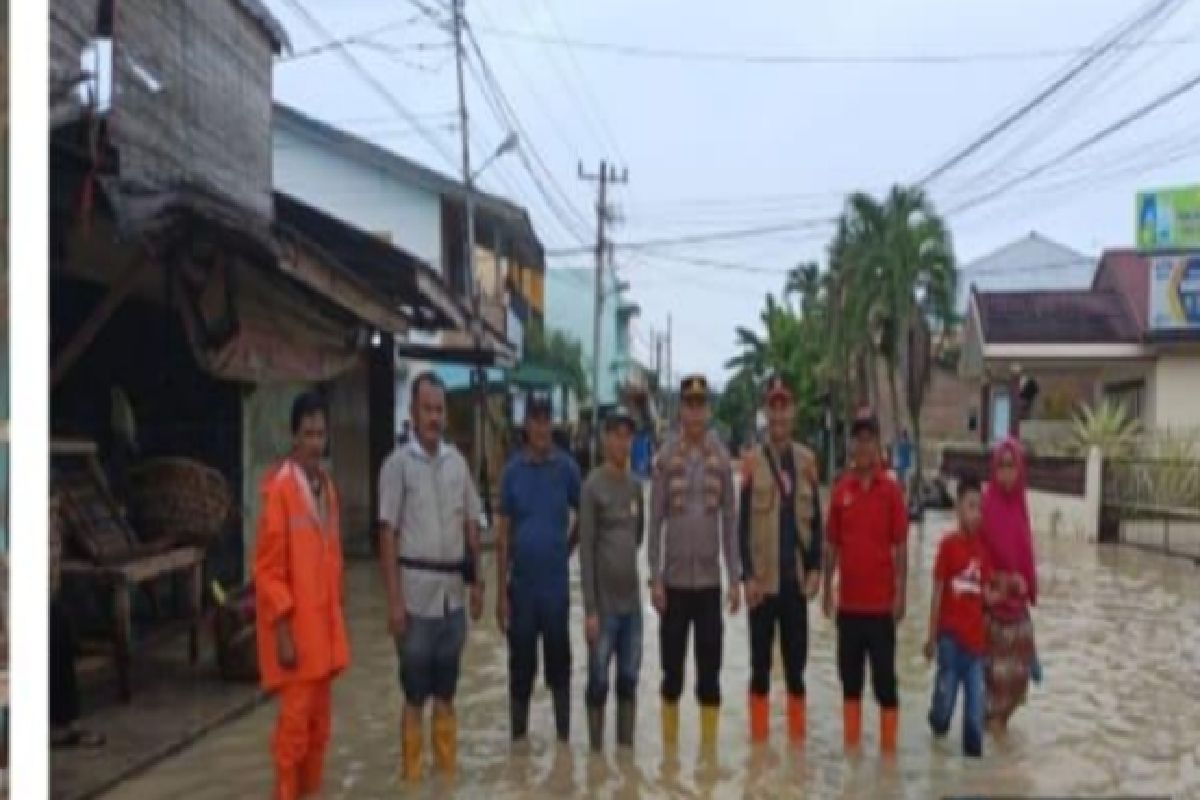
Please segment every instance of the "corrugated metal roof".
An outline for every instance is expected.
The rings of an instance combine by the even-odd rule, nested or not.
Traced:
[[[1077,291],[979,292],[976,297],[984,341],[990,344],[1060,344],[1135,343],[1141,341],[1141,332],[1122,296],[1114,292],[1084,290]]]

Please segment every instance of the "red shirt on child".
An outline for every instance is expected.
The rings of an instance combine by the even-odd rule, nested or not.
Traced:
[[[934,569],[935,580],[943,586],[937,626],[938,635],[951,635],[961,647],[974,655],[982,655],[986,648],[983,589],[992,578],[992,568],[979,534],[971,535],[955,531],[946,535],[940,543]]]

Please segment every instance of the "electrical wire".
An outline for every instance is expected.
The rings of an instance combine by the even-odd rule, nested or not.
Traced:
[[[333,39],[311,47],[278,57],[275,63],[281,65],[291,63],[328,52],[342,46],[361,44],[371,40],[382,34],[413,25],[420,21],[422,17],[418,15],[395,21],[339,39]]]
[[[1096,46],[968,53],[930,54],[769,54],[730,51],[692,50],[625,43],[596,41],[488,26],[476,28],[479,33],[493,37],[566,48],[602,52],[624,56],[664,60],[747,64],[754,65],[817,65],[826,64],[859,65],[956,65],[967,63],[1028,61],[1094,54],[1098,50]],[[1194,36],[1146,42],[1145,47],[1174,47],[1196,42]]]
[[[1183,6],[1165,9],[1164,15],[1150,19],[1129,34],[1130,39],[1125,42],[1130,48],[1113,52],[1105,62],[1098,65],[1048,103],[1042,121],[1034,123],[1024,137],[1015,142],[1004,152],[998,155],[989,168],[964,180],[959,189],[982,186],[994,180],[1007,166],[1036,151],[1037,146],[1079,118],[1082,103],[1101,94],[1115,97],[1118,89],[1143,72],[1153,62],[1154,54],[1119,79],[1114,76],[1131,60],[1134,53],[1133,47],[1149,39]]]
[[[1038,176],[1052,167],[1069,159],[1169,104],[1200,85],[1200,72],[1170,90],[1081,141],[1054,157],[1018,175],[995,188],[957,206],[946,215],[952,216],[977,207],[1007,192],[1016,186]]]
[[[411,111],[377,78],[355,58],[346,44],[337,42],[335,36],[298,0],[284,0],[324,41],[332,44],[335,50],[351,70],[390,108],[409,123],[429,146],[453,167],[455,163],[454,157],[445,144],[426,128],[417,115]]]
[[[643,250],[680,245],[695,244],[751,238],[815,228],[822,228],[836,224],[836,218],[818,218],[793,221],[777,224],[702,233],[637,241],[614,242],[614,246],[619,250]],[[547,255],[567,255],[578,254],[587,251],[572,247],[547,248]]]
[[[575,207],[546,164],[495,76],[470,28],[466,27],[465,32],[478,61],[477,67],[482,71],[482,86],[492,94],[495,105],[494,110],[499,112],[501,120],[517,133],[522,143],[516,153],[543,197],[552,209],[556,209],[562,224],[580,242],[587,242],[587,236],[579,232],[575,225],[586,231],[589,224]],[[558,194],[558,200],[553,200],[551,190]],[[539,168],[543,176],[538,175]]]
[[[1111,51],[1132,31],[1168,10],[1178,0],[1157,0],[1146,9],[1138,13],[1131,22],[1121,26],[1115,34],[1102,37],[1101,42],[1090,49],[1087,54],[1051,83],[968,144],[956,152],[915,182],[917,187],[926,187],[959,165],[1010,129],[1037,109]]]

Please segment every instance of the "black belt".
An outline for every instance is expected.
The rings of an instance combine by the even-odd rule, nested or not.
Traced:
[[[404,567],[417,570],[448,574],[461,574],[467,571],[467,562],[463,560],[453,562],[435,561],[425,559],[406,557],[398,557],[398,563]]]

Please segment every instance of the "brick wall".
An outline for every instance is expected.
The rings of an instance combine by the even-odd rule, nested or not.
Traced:
[[[922,412],[922,436],[926,443],[978,441],[979,435],[978,430],[971,431],[969,425],[970,414],[974,411],[978,420],[980,391],[978,383],[960,378],[957,373],[939,366],[933,366],[931,384],[927,391]]]

